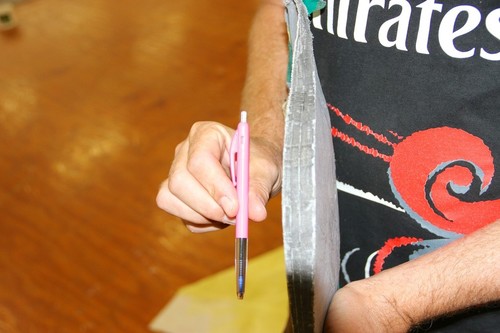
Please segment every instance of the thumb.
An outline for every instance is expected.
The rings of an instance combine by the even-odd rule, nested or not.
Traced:
[[[274,149],[272,149],[268,143],[254,139],[251,143],[251,150],[249,184],[249,219],[259,222],[265,220],[267,216],[266,206],[270,198],[278,193],[281,189],[281,154]]]
[[[260,222],[265,220],[267,216],[267,212],[266,205],[269,199],[269,191],[264,189],[260,186],[250,186],[249,197],[249,219],[255,221]]]
[[[278,175],[272,177],[273,172],[269,172],[269,168],[267,172],[260,173],[252,173],[251,171],[250,178],[249,201],[249,217],[251,220],[259,222],[265,220],[267,216],[267,211],[266,206],[271,197],[276,195],[281,190],[281,177]]]

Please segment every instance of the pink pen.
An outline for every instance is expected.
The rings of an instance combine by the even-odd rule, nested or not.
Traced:
[[[245,289],[246,273],[248,258],[248,216],[249,172],[249,127],[247,121],[247,113],[242,110],[240,122],[233,137],[230,150],[230,164],[232,181],[236,188],[238,200],[239,208],[236,219],[235,262],[237,297],[243,299]]]

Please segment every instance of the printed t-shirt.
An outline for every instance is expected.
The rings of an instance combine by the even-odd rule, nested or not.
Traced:
[[[498,134],[500,127],[500,1],[480,1],[341,0],[328,2],[324,9],[311,15],[315,55],[320,79],[330,113],[336,162],[341,238],[341,285],[364,278],[427,253],[500,219],[500,142]],[[500,327],[500,312],[488,311],[470,316],[454,324],[462,328],[479,329],[483,332]]]

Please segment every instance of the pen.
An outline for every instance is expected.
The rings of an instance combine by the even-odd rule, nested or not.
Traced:
[[[247,121],[247,113],[242,110],[240,121],[232,140],[230,151],[230,156],[231,160],[230,164],[232,181],[236,188],[237,192],[239,207],[236,219],[235,252],[236,291],[238,299],[243,299],[245,288],[248,257],[248,203],[249,181],[249,127]]]

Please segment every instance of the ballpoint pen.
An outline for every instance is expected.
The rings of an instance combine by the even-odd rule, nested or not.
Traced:
[[[233,183],[236,187],[239,207],[236,219],[235,252],[235,261],[236,281],[237,295],[238,299],[243,299],[245,288],[248,257],[248,202],[249,180],[249,127],[247,121],[247,112],[241,111],[241,118],[236,131],[233,137],[230,150],[230,163],[231,175]]]

